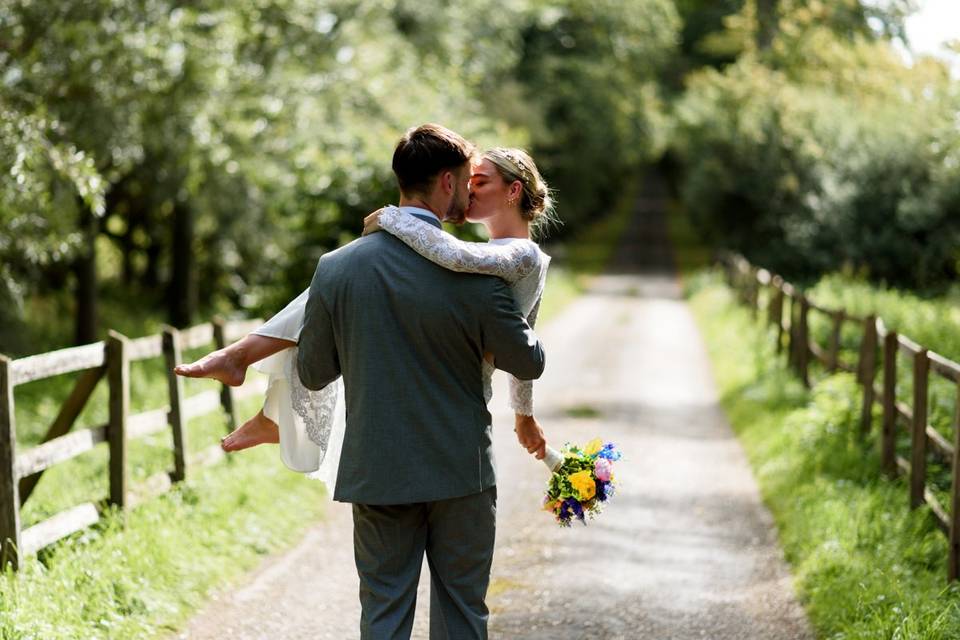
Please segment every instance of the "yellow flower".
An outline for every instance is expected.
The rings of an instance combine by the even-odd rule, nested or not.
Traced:
[[[591,499],[595,496],[596,486],[590,470],[584,470],[570,475],[569,480],[572,486],[579,494],[581,500],[587,500]]]
[[[600,438],[596,438],[587,443],[584,449],[584,453],[588,456],[593,455],[597,453],[601,450],[602,446],[602,442]]]

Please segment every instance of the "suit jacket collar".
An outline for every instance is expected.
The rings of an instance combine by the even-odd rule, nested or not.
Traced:
[[[442,224],[438,218],[433,213],[418,207],[405,206],[399,208],[405,212],[429,223],[438,228],[442,228]]]

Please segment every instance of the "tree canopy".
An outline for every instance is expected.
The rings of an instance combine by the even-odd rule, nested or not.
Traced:
[[[960,108],[960,89],[943,63],[927,58],[908,66],[892,47],[890,38],[903,33],[903,20],[911,2],[872,3],[783,0],[778,10],[777,30],[765,49],[755,46],[754,31],[760,28],[749,5],[726,21],[732,30],[742,30],[742,53],[725,68],[703,68],[686,77],[687,90],[676,103],[676,133],[671,144],[683,167],[682,196],[701,229],[720,245],[746,252],[757,262],[799,277],[846,268],[893,285],[929,288],[951,283],[960,271],[960,136],[956,123]]]
[[[362,215],[397,198],[389,164],[393,145],[405,129],[430,120],[443,123],[484,145],[530,146],[556,189],[571,229],[606,205],[617,178],[653,156],[663,137],[657,131],[656,73],[671,51],[679,24],[671,1],[643,0],[623,8],[611,0],[588,8],[580,2],[523,0],[466,3],[354,0],[258,0],[186,2],[171,0],[12,0],[0,14],[0,107],[3,117],[0,140],[5,179],[0,182],[0,288],[7,322],[25,297],[73,290],[78,342],[95,338],[98,325],[97,301],[106,286],[146,306],[165,306],[170,320],[182,326],[195,318],[198,309],[272,311],[306,284],[319,255],[358,234]],[[15,334],[0,337],[5,350],[20,351]]]
[[[213,312],[271,313],[306,285],[319,255],[357,236],[364,214],[398,197],[389,165],[393,144],[407,128],[428,121],[441,122],[483,145],[528,147],[556,194],[565,234],[602,215],[639,168],[666,155],[687,208],[709,238],[782,270],[809,273],[851,265],[878,279],[916,287],[948,282],[958,274],[958,86],[942,65],[928,60],[910,67],[893,52],[891,39],[900,37],[913,0],[632,0],[509,0],[462,3],[403,0],[8,0],[0,14],[0,349],[16,355],[54,344],[36,337],[46,325],[28,312],[31,303],[45,299],[50,319],[74,318],[73,341],[88,341],[133,312],[183,326]]]

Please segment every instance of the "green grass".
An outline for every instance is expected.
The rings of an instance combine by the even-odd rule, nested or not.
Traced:
[[[960,361],[960,290],[946,296],[928,297],[909,291],[903,291],[873,284],[849,274],[829,274],[818,281],[809,291],[810,297],[822,305],[834,308],[844,308],[856,315],[878,314],[890,329],[897,331],[930,349],[956,361]]]
[[[925,297],[912,292],[897,290],[871,284],[848,274],[831,274],[820,279],[810,291],[811,298],[832,308],[844,308],[856,315],[877,314],[890,329],[897,331],[925,347],[960,363],[960,301],[955,294],[938,297]],[[930,375],[928,399],[929,422],[949,440],[953,439],[953,428],[957,396],[956,384],[939,375]],[[913,358],[898,352],[897,399],[913,406]],[[862,331],[846,331],[845,341],[851,361],[855,361],[856,351]],[[940,493],[949,490],[949,474],[940,467],[934,475],[939,478]],[[819,331],[814,327],[819,343],[826,344],[826,332],[821,323]],[[908,439],[904,436],[901,440],[902,448],[908,446]]]
[[[593,406],[580,404],[572,407],[566,408],[564,411],[565,415],[572,418],[598,418],[603,414],[600,410]]]
[[[670,218],[689,301],[707,343],[724,409],[748,456],[765,501],[776,520],[785,554],[793,569],[797,590],[819,637],[840,640],[887,638],[904,639],[960,638],[960,590],[946,583],[947,539],[935,527],[927,508],[910,511],[905,481],[887,479],[880,474],[877,437],[857,438],[860,392],[852,375],[818,375],[811,391],[801,386],[774,352],[770,332],[737,303],[717,272],[705,267],[705,255],[690,245],[697,243],[680,214]]]

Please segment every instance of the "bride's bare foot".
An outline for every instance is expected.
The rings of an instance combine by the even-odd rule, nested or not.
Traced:
[[[197,378],[212,378],[231,386],[239,386],[244,383],[246,372],[246,365],[240,353],[235,349],[226,348],[212,352],[194,363],[178,365],[174,368],[174,372],[178,375]]]
[[[221,446],[224,451],[237,451],[263,444],[279,442],[279,434],[277,424],[265,417],[262,411],[253,417],[227,436],[221,442]]]

